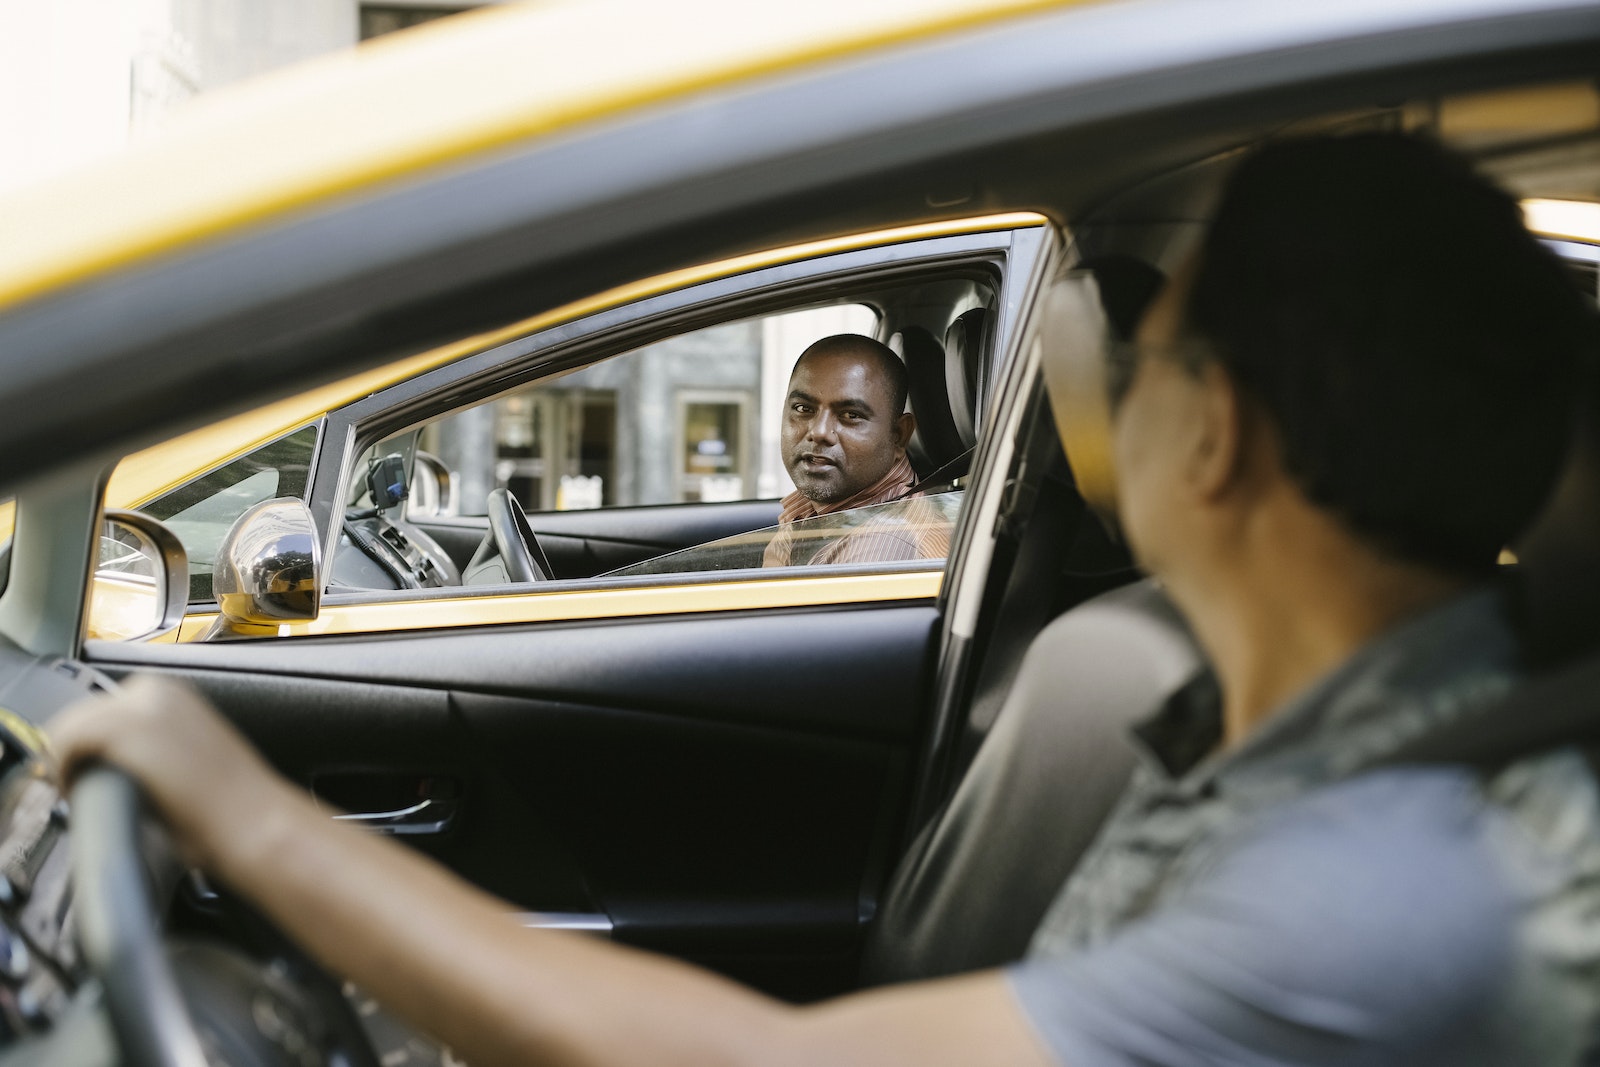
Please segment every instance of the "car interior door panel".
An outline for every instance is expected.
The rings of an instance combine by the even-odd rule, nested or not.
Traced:
[[[618,939],[671,952],[798,999],[844,989],[854,981],[864,922],[872,914],[900,832],[909,753],[937,613],[926,603],[842,611],[789,611],[369,638],[163,646],[96,643],[90,653],[111,674],[146,668],[182,675],[213,699],[279,768],[331,806],[355,815],[384,816],[431,800],[413,829],[396,835],[526,912],[596,916]]]
[[[590,576],[610,571],[670,552],[778,523],[778,500],[753,500],[711,504],[667,505],[530,513],[529,520],[558,577]],[[485,533],[482,520],[456,517],[408,521],[430,535],[463,568]]]

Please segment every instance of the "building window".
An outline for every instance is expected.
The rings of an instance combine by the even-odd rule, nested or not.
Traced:
[[[676,473],[678,499],[685,502],[723,502],[744,499],[752,495],[745,445],[746,409],[754,400],[749,394],[687,389],[678,395],[678,454],[680,459]]]
[[[359,24],[360,40],[366,40],[457,14],[476,5],[458,6],[414,6],[407,4],[362,4],[359,9]]]

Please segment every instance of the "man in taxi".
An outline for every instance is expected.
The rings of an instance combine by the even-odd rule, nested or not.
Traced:
[[[882,562],[903,559],[943,558],[949,550],[948,524],[913,501],[901,515],[873,517],[847,534],[826,539],[820,550],[802,556],[790,525],[798,521],[899,500],[911,494],[917,479],[905,449],[915,429],[915,416],[906,409],[908,390],[906,367],[892,349],[863,334],[837,334],[812,343],[800,356],[791,373],[781,432],[782,457],[796,489],[781,501],[780,530],[764,551],[763,566],[774,567],[804,562],[814,565]]]
[[[1134,551],[1186,614],[1215,669],[1140,730],[1144,766],[1040,927],[1027,960],[1005,969],[875,990],[808,1007],[785,1006],[679,962],[558,932],[509,932],[508,908],[412,853],[330,821],[188,690],[150,678],[65,714],[53,730],[66,774],[99,758],[130,770],[193,857],[264,910],[334,971],[353,979],[476,1064],[1173,1064],[1574,1064],[1591,1061],[1600,1012],[1600,806],[1584,760],[1558,751],[1485,780],[1463,767],[1386,767],[1383,758],[1409,739],[1492,706],[1516,681],[1516,649],[1491,579],[1498,552],[1530,518],[1551,484],[1565,448],[1570,399],[1597,337],[1593,314],[1522,227],[1515,203],[1433,146],[1388,136],[1270,146],[1239,166],[1199,253],[1159,295],[1131,348],[1111,354],[1125,372],[1113,425],[1123,525]]]

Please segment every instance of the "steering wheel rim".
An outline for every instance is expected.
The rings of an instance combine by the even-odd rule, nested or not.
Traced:
[[[160,911],[150,889],[141,848],[143,799],[135,782],[115,767],[97,766],[83,772],[71,791],[72,830],[68,838],[74,873],[74,907],[82,958],[98,981],[123,1062],[149,1067],[208,1067],[209,1062],[195,1020],[208,1016],[204,1005],[186,1000],[185,988],[163,936]],[[295,949],[291,956],[301,964],[298,980],[302,1004],[322,996],[319,1048],[328,1063],[357,1067],[378,1067],[378,1058],[338,989],[337,981]],[[241,952],[227,958],[256,968]],[[277,954],[269,969],[275,971],[283,957]],[[204,975],[208,984],[219,976],[212,970]],[[281,941],[283,935],[270,926],[268,932]],[[268,1052],[262,1062],[276,1062]]]
[[[517,584],[547,580],[550,574],[549,565],[520,503],[508,489],[498,488],[489,493],[487,500],[488,522],[488,536],[505,567],[508,580]]]
[[[207,1063],[161,940],[159,917],[150,893],[139,849],[139,817],[141,802],[137,786],[127,775],[109,766],[87,769],[73,786],[70,799],[73,821],[70,844],[74,873],[76,922],[83,958],[101,984],[114,1031],[128,1061],[158,1067],[206,1067]]]

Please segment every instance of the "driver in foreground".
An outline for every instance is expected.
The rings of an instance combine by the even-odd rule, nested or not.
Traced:
[[[1491,578],[1497,556],[1546,496],[1564,451],[1569,403],[1596,340],[1593,313],[1522,227],[1516,204],[1431,146],[1388,136],[1268,147],[1238,168],[1197,258],[1175,275],[1116,364],[1125,374],[1113,427],[1123,526],[1138,557],[1183,609],[1215,667],[1214,680],[1186,691],[1139,733],[1145,763],[1039,930],[1028,959],[1011,968],[866,992],[795,1008],[672,960],[574,935],[514,928],[508,907],[394,843],[333,823],[187,688],[149,678],[64,714],[53,729],[64,775],[103,759],[133,773],[193,859],[245,896],[335,972],[350,978],[481,1067],[492,1064],[1178,1064],[1574,1064],[1593,1061],[1600,982],[1600,823],[1593,778],[1577,755],[1558,751],[1484,781],[1465,768],[1382,766],[1403,741],[1490,705],[1516,681],[1515,649]]]

